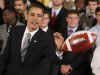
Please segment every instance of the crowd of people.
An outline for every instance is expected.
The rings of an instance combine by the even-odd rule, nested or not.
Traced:
[[[46,7],[41,3],[36,0],[0,0],[0,75],[100,75],[100,60],[99,55],[100,51],[100,33],[99,35],[100,29],[100,1],[98,0],[75,0],[75,8],[73,8],[69,10],[65,8],[64,9],[63,3],[64,5],[64,0],[51,0],[52,2],[52,7],[50,8]],[[67,38],[67,37],[76,32],[83,30],[93,32],[97,35],[97,39],[95,44],[87,51],[74,53],[68,52],[63,51],[62,47],[64,42]]]

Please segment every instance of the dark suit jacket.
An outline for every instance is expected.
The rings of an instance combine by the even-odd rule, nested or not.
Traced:
[[[71,75],[89,75],[91,73],[89,59],[88,52],[82,52],[76,53],[64,52],[62,62],[62,64],[70,65],[72,67],[72,71]],[[68,36],[68,32],[66,27],[66,31],[63,31],[67,33],[64,33],[65,37],[65,40]],[[81,27],[78,27],[78,29],[76,31],[82,30]]]
[[[24,26],[19,26],[21,27],[17,27],[11,30],[13,31],[10,32],[10,36],[8,41],[7,46],[3,53],[3,54],[0,55],[0,75],[52,75],[51,72],[52,68],[52,64],[53,64],[57,63],[55,62],[56,60],[55,49],[52,43],[52,39],[51,38],[48,34],[44,32],[40,29],[39,30],[34,36],[35,37],[32,37],[30,45],[28,48],[28,51],[26,55],[25,56],[24,62],[21,62],[21,53],[20,55],[21,42],[25,28]]]
[[[65,40],[69,35],[68,34],[68,26],[66,24],[66,26],[61,33],[62,33],[62,34]],[[80,26],[82,25],[79,25],[75,32],[82,30],[85,30]]]
[[[3,11],[0,7],[0,24],[3,24]]]
[[[60,12],[56,17],[54,24],[52,24],[51,20],[49,24],[49,25],[51,29],[52,29],[56,32],[61,32],[65,26],[66,24],[66,18],[68,11],[64,8],[62,8]],[[52,9],[50,9],[50,16],[52,19],[52,15],[51,17],[52,13]]]

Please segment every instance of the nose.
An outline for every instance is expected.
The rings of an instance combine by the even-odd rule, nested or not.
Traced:
[[[36,15],[35,14],[32,18],[34,19],[32,20],[36,20],[34,21],[38,20],[38,16]]]
[[[20,9],[20,6],[16,5],[15,9],[16,7],[16,9]]]

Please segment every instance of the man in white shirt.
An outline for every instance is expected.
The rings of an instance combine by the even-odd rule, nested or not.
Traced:
[[[94,75],[100,75],[100,46],[96,48],[94,52],[93,58],[91,64],[92,71]]]

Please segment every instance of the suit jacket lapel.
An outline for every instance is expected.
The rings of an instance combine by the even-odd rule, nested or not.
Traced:
[[[15,41],[19,44],[18,45],[16,52],[18,55],[19,56],[18,59],[20,59],[20,64],[21,62],[21,53],[20,55],[21,45],[22,39],[25,29],[25,27],[20,27],[20,29],[18,31],[18,35],[17,39],[19,40]]]
[[[39,43],[40,39],[40,32],[43,30],[39,29],[39,31],[32,37],[31,42],[26,55],[25,56],[24,62],[31,56],[32,52],[35,48],[34,44],[35,45],[37,43]],[[32,48],[32,46],[33,46],[33,47]]]
[[[62,14],[64,9],[62,7],[59,13],[56,17],[56,18],[55,22],[60,16],[64,15]]]

